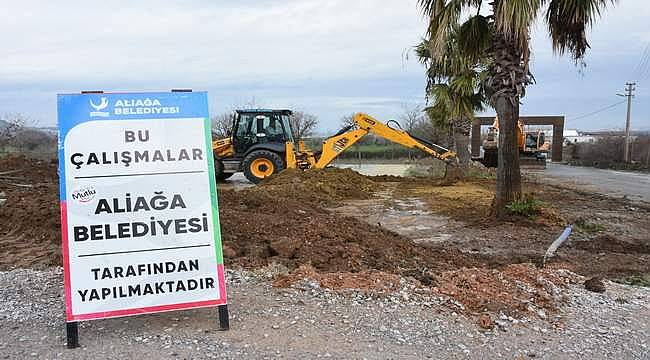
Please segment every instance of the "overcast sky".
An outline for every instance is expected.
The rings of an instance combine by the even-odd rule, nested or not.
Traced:
[[[322,132],[337,130],[342,115],[362,110],[384,120],[399,116],[405,104],[424,102],[424,70],[412,54],[405,56],[424,34],[425,22],[415,0],[319,1],[312,0],[280,1],[211,1],[205,0],[167,1],[61,1],[9,0],[4,2],[0,20],[3,50],[0,54],[0,113],[22,112],[41,125],[48,126],[56,124],[56,94],[84,90],[131,91],[188,88],[208,91],[212,115],[254,101],[259,106],[297,108],[314,113],[320,118]],[[617,7],[608,9],[590,36],[592,50],[587,54],[587,68],[580,72],[568,57],[558,58],[553,55],[541,21],[533,35],[533,71],[538,83],[529,88],[521,110],[522,115],[565,115],[570,128],[591,129],[624,128],[626,106],[622,103],[594,115],[571,120],[624,100],[615,94],[622,91],[627,80],[639,81],[633,107],[633,129],[650,129],[650,60],[641,70],[637,69],[650,38],[650,7],[647,0],[621,0]]]

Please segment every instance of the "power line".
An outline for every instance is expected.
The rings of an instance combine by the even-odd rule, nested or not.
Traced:
[[[646,44],[646,45],[639,62],[632,73],[632,78],[640,78],[650,67],[648,66],[650,63],[650,43]]]
[[[573,118],[570,119],[564,122],[567,123],[573,121],[574,121],[588,117],[594,115],[612,108],[626,102],[628,100],[623,100],[618,102],[602,108],[592,112]]]
[[[637,75],[635,78],[638,80],[644,79],[650,72],[650,56],[647,57],[649,58],[646,58],[644,66],[642,66],[639,70]]]
[[[644,71],[640,73],[639,77],[639,80],[643,80],[648,77],[649,74],[650,76],[650,56],[649,54],[648,59],[646,59],[646,65]]]

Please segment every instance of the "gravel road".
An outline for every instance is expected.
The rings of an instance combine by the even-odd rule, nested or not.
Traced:
[[[216,331],[216,309],[205,309],[85,322],[80,327],[81,349],[67,350],[65,346],[62,269],[41,270],[19,269],[0,273],[0,358],[19,359],[31,358],[46,359],[121,359],[135,357],[185,359],[225,358],[364,358],[373,359],[396,358],[481,359],[485,358],[602,359],[650,359],[650,289],[625,286],[608,282],[606,294],[589,293],[576,283],[567,290],[568,302],[557,315],[549,315],[548,320],[518,320],[502,316],[493,330],[483,331],[476,324],[476,319],[457,314],[439,299],[424,299],[406,288],[389,296],[368,296],[357,292],[335,293],[322,289],[313,283],[305,282],[296,288],[284,289],[272,288],[268,282],[241,272],[229,272],[229,296],[231,316],[231,331]]]
[[[650,203],[650,174],[635,172],[609,170],[586,167],[572,166],[555,163],[548,163],[547,169],[537,175],[546,182],[565,185],[569,184],[579,185],[595,192],[610,196],[621,197],[625,196],[632,200],[638,201],[642,201]]]

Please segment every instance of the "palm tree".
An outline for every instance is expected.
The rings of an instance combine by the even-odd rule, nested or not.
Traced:
[[[459,48],[466,56],[475,59],[486,56],[490,59],[485,86],[491,104],[496,110],[499,120],[499,158],[495,204],[495,214],[499,217],[505,216],[507,204],[521,197],[521,179],[516,134],[516,126],[519,116],[519,102],[525,95],[526,87],[534,82],[529,66],[530,56],[529,37],[531,28],[539,15],[543,13],[554,50],[561,55],[569,51],[577,65],[582,63],[589,45],[586,38],[586,32],[609,4],[614,4],[618,0],[419,0],[420,7],[429,18],[430,53],[433,58],[445,57],[448,39],[461,19],[470,14],[460,27],[456,35]]]
[[[456,35],[459,27],[455,27],[447,40],[444,56],[437,58],[431,57],[429,40],[425,39],[417,46],[415,50],[420,62],[427,67],[427,98],[434,100],[432,105],[425,109],[434,126],[438,128],[451,130],[456,150],[462,168],[466,168],[469,164],[470,156],[468,148],[471,120],[476,112],[482,110],[486,99],[481,84],[481,80],[485,66],[480,58],[478,62],[463,55],[459,50]]]

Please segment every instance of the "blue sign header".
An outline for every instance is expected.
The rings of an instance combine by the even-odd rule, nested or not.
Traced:
[[[58,95],[58,122],[60,139],[64,139],[68,131],[76,125],[84,122],[96,120],[154,119],[179,118],[208,118],[207,92],[149,92],[147,93],[99,93]]]

